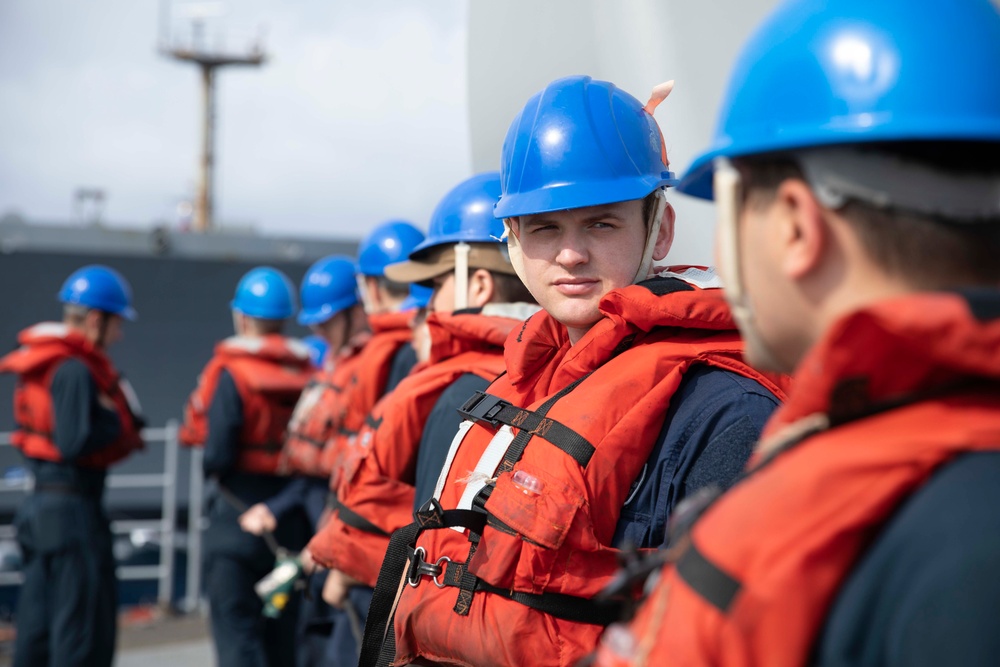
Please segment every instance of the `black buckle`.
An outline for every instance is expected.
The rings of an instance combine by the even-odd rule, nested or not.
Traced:
[[[485,422],[496,428],[500,422],[495,418],[509,403],[497,397],[477,390],[457,411],[465,418],[478,422]]]

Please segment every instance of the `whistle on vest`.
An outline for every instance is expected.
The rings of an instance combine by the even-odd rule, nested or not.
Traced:
[[[297,584],[303,576],[303,569],[300,559],[296,556],[285,556],[277,557],[275,568],[258,582],[255,586],[255,591],[264,603],[262,612],[265,617],[272,618],[278,618],[287,604]]]

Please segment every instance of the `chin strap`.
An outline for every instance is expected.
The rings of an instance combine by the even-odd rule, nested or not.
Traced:
[[[760,333],[749,297],[743,282],[742,267],[739,251],[739,210],[742,199],[742,178],[727,158],[717,158],[715,162],[714,180],[713,184],[717,211],[719,260],[717,268],[723,283],[725,296],[741,334],[747,345],[747,349],[756,358],[749,360],[756,368],[780,371],[782,366]]]
[[[454,273],[455,277],[454,284],[454,310],[462,310],[468,307],[469,263],[469,255],[472,247],[467,243],[463,242],[459,242],[454,246],[455,260],[455,264]]]
[[[660,224],[667,204],[665,188],[661,188],[656,191],[656,203],[650,216],[646,223],[646,239],[641,259],[632,283],[640,282],[648,278],[653,264],[652,256],[660,229]],[[504,231],[501,240],[507,241],[507,248],[510,262],[516,273],[523,283],[527,284],[525,277],[523,261],[523,256],[518,237],[512,232],[512,219],[503,219]]]
[[[364,310],[366,314],[372,314],[374,310],[374,306],[370,297],[365,275],[360,274],[356,274],[355,279],[357,286],[359,296],[363,305]]]
[[[646,222],[647,235],[640,264],[633,280],[633,284],[641,282],[649,277],[653,262],[652,254],[654,250],[657,237],[659,233],[663,215],[667,204],[665,188],[659,188],[656,192],[656,202],[650,217]]]

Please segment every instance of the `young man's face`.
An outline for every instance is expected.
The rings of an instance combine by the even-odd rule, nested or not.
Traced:
[[[350,333],[347,330],[348,320],[347,311],[340,311],[334,316],[323,322],[310,326],[313,333],[323,338],[327,343],[331,352],[335,355],[347,344]]]
[[[433,293],[429,303],[428,312],[447,313],[453,312],[455,301],[455,276],[453,270],[449,272],[433,279]]]
[[[746,358],[756,368],[782,372],[792,372],[809,347],[816,328],[813,307],[818,296],[802,286],[803,258],[808,253],[803,224],[805,206],[793,199],[806,200],[809,187],[801,183],[794,188],[799,194],[782,194],[756,202],[744,201],[738,209],[736,242],[741,266],[738,276],[724,270],[726,281],[739,280],[746,294],[752,316],[750,320],[738,322],[746,344]],[[716,263],[721,266],[726,262],[721,236],[717,236]],[[781,193],[789,193],[789,188],[782,188]]]
[[[100,348],[106,348],[124,339],[123,320],[120,316],[94,310],[90,310],[84,320],[84,335]]]
[[[571,342],[575,342],[600,319],[598,305],[602,297],[612,290],[631,285],[641,262],[647,236],[642,199],[605,205],[523,216],[514,221],[512,231],[517,235],[523,257],[525,284],[541,306],[558,321],[567,327]],[[672,210],[668,206],[669,214],[663,217],[653,256],[659,260],[666,255],[672,236]]]

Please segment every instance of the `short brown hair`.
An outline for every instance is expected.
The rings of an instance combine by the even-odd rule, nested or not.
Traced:
[[[536,303],[534,296],[529,292],[527,288],[518,276],[510,274],[501,273],[496,271],[490,271],[494,284],[494,295],[493,302],[500,303]]]
[[[880,208],[865,202],[851,200],[837,211],[850,225],[873,261],[888,273],[901,277],[918,289],[938,289],[968,285],[996,285],[1000,280],[1000,218],[970,222],[952,220],[942,216],[920,214],[889,208]],[[927,165],[956,175],[997,173],[996,152],[998,147],[994,145],[953,142],[913,142],[894,144],[873,144],[870,149]],[[773,154],[736,160],[744,182],[744,205],[760,209],[771,203],[781,183],[789,179],[806,180],[793,154]]]
[[[377,276],[376,279],[379,286],[386,290],[386,293],[392,298],[405,298],[409,293],[409,283],[399,282],[391,280],[383,276]]]
[[[255,334],[262,335],[280,334],[284,331],[286,320],[280,319],[263,319],[246,316],[251,329]]]

